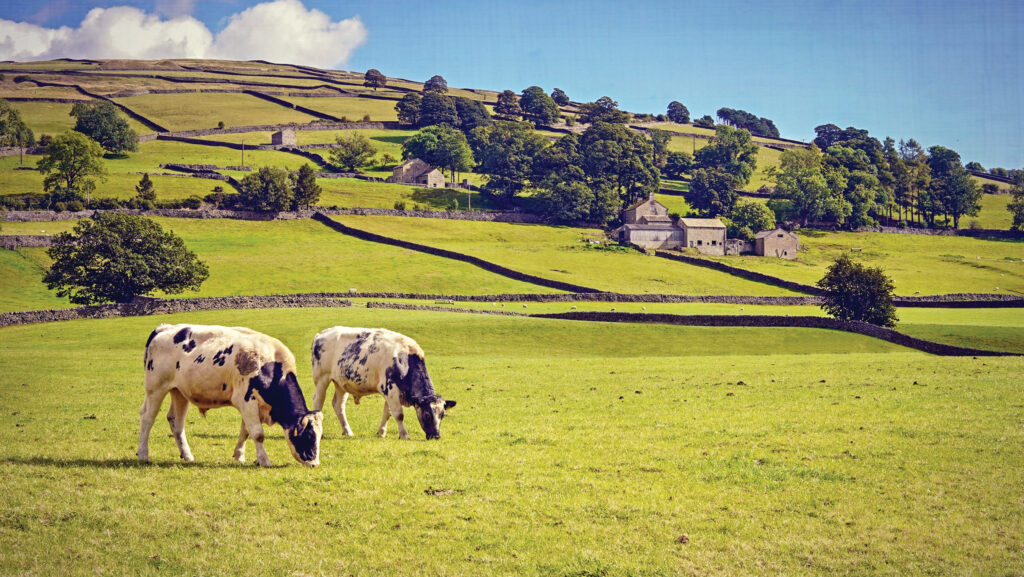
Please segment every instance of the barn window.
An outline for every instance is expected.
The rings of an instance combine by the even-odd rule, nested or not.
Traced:
[[[702,246],[702,240],[697,240],[697,246]]]
[[[778,238],[782,238],[785,236],[782,234],[778,234],[777,236]]]
[[[712,246],[716,246],[717,245],[717,241],[716,240],[712,240],[711,243]]]

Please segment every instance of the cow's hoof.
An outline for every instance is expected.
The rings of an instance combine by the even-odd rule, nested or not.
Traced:
[[[188,455],[183,455],[182,454],[181,459],[186,462],[191,463],[195,462],[195,458],[190,454]]]
[[[234,460],[239,463],[245,463],[246,459],[244,455],[238,455],[233,457]]]

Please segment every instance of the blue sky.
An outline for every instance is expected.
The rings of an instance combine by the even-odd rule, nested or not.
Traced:
[[[670,100],[682,101],[694,115],[712,114],[720,107],[738,108],[773,119],[785,137],[809,140],[816,125],[827,123],[865,128],[877,137],[914,138],[927,146],[938,144],[958,150],[965,161],[977,160],[987,167],[1024,168],[1024,1],[858,1],[798,2],[564,1],[371,1],[327,2],[305,0],[304,7],[323,11],[335,22],[359,16],[366,36],[343,54],[349,70],[379,69],[386,75],[422,80],[439,73],[453,86],[520,90],[531,85],[562,88],[575,100],[589,101],[608,94],[628,111],[662,113]],[[88,1],[62,0],[42,5],[0,0],[0,18],[49,28],[78,26],[90,8],[128,5],[167,19],[191,14],[215,35],[229,24],[231,16],[256,3],[231,0]]]

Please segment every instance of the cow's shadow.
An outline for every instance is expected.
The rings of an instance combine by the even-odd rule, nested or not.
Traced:
[[[226,456],[223,460],[215,460],[189,463],[181,461],[158,461],[147,463],[143,463],[132,457],[113,459],[96,459],[76,458],[64,459],[48,457],[9,457],[0,459],[0,464],[20,466],[36,466],[66,468],[123,469],[175,469],[190,468],[213,469],[260,469],[255,464],[255,460],[251,460],[244,463],[235,462]],[[272,468],[279,468],[287,466],[287,464],[275,464]]]

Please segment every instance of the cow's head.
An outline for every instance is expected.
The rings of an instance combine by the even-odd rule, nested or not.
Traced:
[[[450,400],[446,400],[438,396],[431,401],[425,401],[416,405],[415,406],[420,424],[428,439],[440,439],[440,422],[445,416],[446,410],[455,406],[457,402]]]
[[[312,467],[319,465],[319,447],[322,435],[322,425],[323,415],[321,411],[312,411],[300,418],[294,427],[286,431],[287,444],[294,458],[307,466]]]

